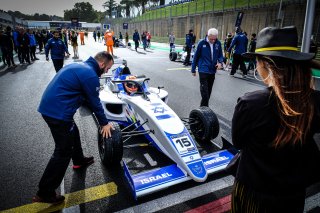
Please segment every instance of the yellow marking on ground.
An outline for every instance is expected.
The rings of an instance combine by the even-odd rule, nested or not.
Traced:
[[[3,211],[0,212],[3,213],[24,213],[29,212],[27,213],[38,212],[52,212],[64,209],[73,206],[85,203],[104,198],[117,194],[117,186],[114,182],[110,182],[105,184],[93,187],[68,194],[65,195],[66,199],[65,202],[62,203],[58,205],[55,205],[43,203],[33,203],[18,207],[10,209]]]
[[[173,70],[190,70],[190,68],[186,68],[183,67],[179,68],[171,68],[167,69],[168,71]]]

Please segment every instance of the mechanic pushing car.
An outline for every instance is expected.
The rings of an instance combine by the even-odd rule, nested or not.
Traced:
[[[83,63],[73,63],[62,68],[54,77],[44,92],[38,110],[42,115],[50,129],[55,143],[55,149],[44,172],[39,184],[39,189],[36,196],[33,197],[33,202],[37,202],[52,203],[56,204],[64,201],[65,197],[61,195],[57,195],[55,191],[58,188],[62,181],[71,158],[73,162],[73,169],[79,169],[91,164],[95,161],[93,157],[84,157],[78,128],[74,121],[73,116],[86,98],[92,110],[95,114],[101,127],[101,133],[103,137],[111,137],[111,130],[114,129],[106,117],[99,98],[99,89],[100,87],[99,78],[102,74],[107,72],[112,66],[114,62],[113,57],[108,53],[103,51],[96,54],[94,58],[91,57]]]

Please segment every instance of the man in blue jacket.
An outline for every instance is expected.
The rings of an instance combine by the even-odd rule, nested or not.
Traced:
[[[137,51],[138,46],[139,48],[140,37],[137,29],[136,29],[133,35],[133,40],[135,43],[135,50]]]
[[[82,150],[79,132],[78,128],[74,121],[73,117],[77,110],[83,103],[86,98],[91,108],[95,114],[101,127],[101,133],[103,137],[111,137],[111,130],[113,128],[106,117],[99,98],[99,87],[100,89],[99,77],[110,69],[114,62],[112,56],[104,51],[98,53],[94,58],[90,57],[88,60],[80,64],[76,63],[68,65],[61,69],[50,82],[43,94],[38,110],[42,115],[45,121],[48,125],[51,131],[55,144],[55,149],[44,172],[39,184],[39,189],[36,196],[33,198],[33,202],[57,203],[64,202],[65,196],[57,195],[55,191],[61,183],[71,159],[73,160],[73,169],[78,169],[91,164],[94,162],[93,157],[85,157]]]
[[[243,53],[247,52],[248,39],[244,33],[242,33],[242,31],[240,27],[237,27],[236,31],[236,35],[233,39],[228,51],[230,54],[232,49],[235,45],[233,56],[232,69],[230,73],[231,76],[235,76],[234,75],[240,64],[240,68],[243,73],[243,77],[246,78],[247,74],[246,65],[245,67],[244,59],[242,55]]]
[[[196,38],[194,34],[193,35],[193,31],[194,30],[190,29],[188,34],[186,34],[185,49],[187,53],[187,55],[183,64],[186,66],[188,66],[190,62],[191,52],[192,48],[195,43]]]
[[[198,70],[200,82],[200,91],[202,99],[200,105],[201,106],[208,106],[210,98],[215,77],[216,70],[222,68],[223,58],[221,43],[217,38],[218,30],[214,28],[208,30],[207,37],[199,42],[197,46],[196,52],[195,52],[191,71],[193,76],[196,76],[196,67],[198,67]]]
[[[70,55],[64,43],[60,38],[60,33],[57,29],[55,32],[54,30],[53,38],[49,39],[45,47],[46,59],[48,62],[49,60],[49,50],[51,50],[51,58],[53,62],[56,72],[57,72],[63,67],[65,54],[66,52],[68,55],[69,56]]]

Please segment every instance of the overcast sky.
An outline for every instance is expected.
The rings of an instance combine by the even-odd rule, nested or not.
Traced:
[[[105,0],[0,0],[0,9],[6,11],[10,10],[15,11],[19,11],[25,14],[27,14],[31,15],[35,13],[51,15],[56,15],[62,17],[64,15],[63,11],[67,9],[72,9],[75,3],[80,2],[88,2],[92,5],[95,10],[102,11],[104,10],[102,6],[102,4],[107,1]],[[116,2],[120,2],[120,0],[116,0]]]

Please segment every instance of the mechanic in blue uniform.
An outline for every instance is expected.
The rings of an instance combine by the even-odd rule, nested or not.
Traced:
[[[67,53],[69,57],[70,54],[65,44],[60,38],[60,34],[59,30],[55,30],[53,34],[53,38],[49,39],[45,47],[46,59],[48,62],[49,60],[49,50],[51,50],[51,58],[53,62],[55,70],[57,72],[63,67],[65,54],[66,53]]]
[[[113,57],[108,53],[104,51],[96,54],[94,58],[91,57],[83,63],[74,63],[66,66],[58,72],[49,84],[43,94],[38,110],[42,115],[50,129],[55,143],[55,150],[48,164],[40,181],[37,194],[33,199],[34,202],[57,203],[63,202],[65,196],[57,195],[55,191],[61,183],[71,159],[73,160],[73,169],[78,169],[91,164],[95,161],[93,157],[84,157],[78,128],[74,121],[73,117],[77,110],[83,103],[86,98],[92,110],[95,114],[101,127],[101,133],[103,137],[111,137],[111,130],[113,128],[106,117],[99,98],[99,90],[100,86],[99,77],[110,69],[113,64]]]
[[[232,41],[232,42],[228,50],[229,54],[234,46],[233,60],[232,65],[232,69],[230,73],[231,77],[232,75],[233,77],[240,64],[240,68],[243,73],[243,77],[246,78],[247,74],[247,71],[242,54],[246,52],[247,51],[248,39],[244,33],[242,31],[240,27],[237,27],[236,30],[236,34]]]
[[[193,59],[191,71],[193,76],[196,76],[196,67],[198,67],[199,76],[200,82],[200,91],[202,99],[200,105],[201,106],[208,106],[210,97],[211,96],[212,88],[214,83],[216,70],[222,68],[223,58],[221,42],[217,39],[218,29],[212,28],[208,30],[207,37],[199,42]]]
[[[192,48],[195,43],[196,38],[194,34],[193,35],[193,31],[194,30],[190,29],[188,34],[186,34],[185,48],[187,53],[187,55],[183,64],[186,66],[188,66],[190,63],[190,57]]]
[[[116,69],[113,74],[113,79],[119,79],[124,80],[126,76],[131,74],[129,67],[127,65],[127,61],[125,60],[123,60],[122,65],[117,68]]]

